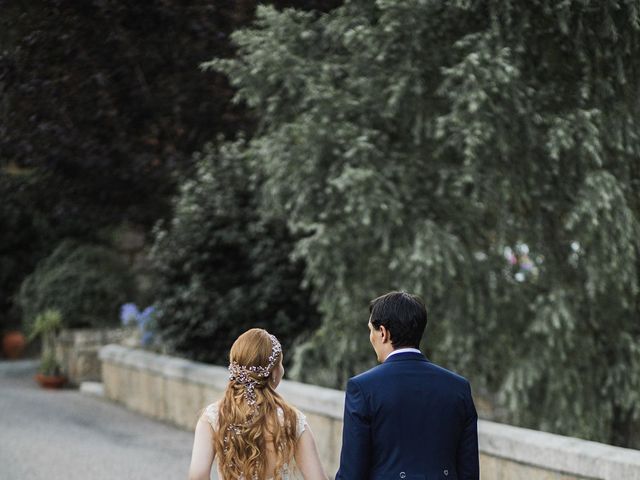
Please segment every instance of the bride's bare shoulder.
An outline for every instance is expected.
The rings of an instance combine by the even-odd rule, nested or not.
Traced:
[[[220,400],[215,402],[211,403],[204,408],[200,417],[200,420],[206,421],[211,424],[211,426],[216,430],[218,423],[219,414]]]

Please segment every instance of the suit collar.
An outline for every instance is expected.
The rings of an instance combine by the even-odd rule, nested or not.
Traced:
[[[421,353],[413,352],[401,352],[387,357],[383,363],[384,364],[393,362],[414,360],[421,361],[429,361],[427,357]]]
[[[395,355],[402,353],[406,353],[411,352],[419,354],[421,353],[419,349],[412,347],[404,347],[392,351],[387,355],[387,359],[392,356]]]

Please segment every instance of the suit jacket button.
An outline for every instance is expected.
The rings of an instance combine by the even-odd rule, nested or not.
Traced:
[[[399,475],[401,479],[404,479],[406,477],[406,473],[404,472],[400,472],[400,475]]]

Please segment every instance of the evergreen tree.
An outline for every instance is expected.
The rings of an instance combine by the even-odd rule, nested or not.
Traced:
[[[373,363],[366,333],[368,299],[395,287],[424,295],[431,315],[425,346],[433,359],[470,377],[477,387],[500,393],[512,422],[621,445],[630,445],[632,422],[640,417],[640,303],[639,299],[640,135],[639,125],[640,9],[637,0],[550,1],[546,0],[370,1],[353,0],[325,15],[260,7],[255,26],[232,35],[239,52],[237,59],[208,61],[206,67],[225,72],[237,90],[237,100],[246,102],[258,114],[259,128],[247,152],[265,174],[265,209],[287,216],[293,230],[305,236],[296,243],[296,254],[307,262],[306,276],[317,295],[324,322],[311,341],[298,351],[298,377],[342,387],[347,377]]]
[[[242,333],[252,327],[264,328],[279,337],[285,351],[285,362],[289,364],[291,347],[300,336],[318,328],[319,316],[310,299],[309,291],[301,287],[304,262],[289,259],[294,240],[291,236],[284,220],[260,215],[255,194],[260,184],[260,176],[252,175],[241,142],[224,146],[220,151],[209,145],[202,154],[196,155],[197,171],[194,177],[184,181],[174,204],[173,216],[169,222],[159,222],[154,229],[155,243],[150,254],[154,264],[155,294],[158,308],[155,323],[164,343],[178,354],[197,360],[226,365],[231,344]]]

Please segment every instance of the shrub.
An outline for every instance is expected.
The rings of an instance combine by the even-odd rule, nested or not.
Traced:
[[[257,191],[260,179],[252,175],[241,142],[227,145],[219,151],[210,146],[197,159],[197,171],[195,177],[184,182],[175,204],[175,211],[169,224],[159,223],[154,230],[155,240],[151,255],[158,298],[156,324],[159,334],[170,349],[179,354],[196,360],[217,363],[227,362],[229,346],[239,334],[251,327],[262,327],[277,335],[287,351],[299,336],[317,327],[319,319],[308,290],[301,288],[304,267],[302,263],[290,260],[293,240],[283,219],[262,217],[258,211]]]
[[[21,286],[18,299],[25,323],[29,326],[40,312],[53,308],[59,310],[64,320],[64,327],[101,327],[118,325],[118,309],[133,293],[133,279],[126,266],[115,252],[103,246],[82,244],[72,240],[65,240],[46,258],[38,264],[34,272],[25,279]]]

